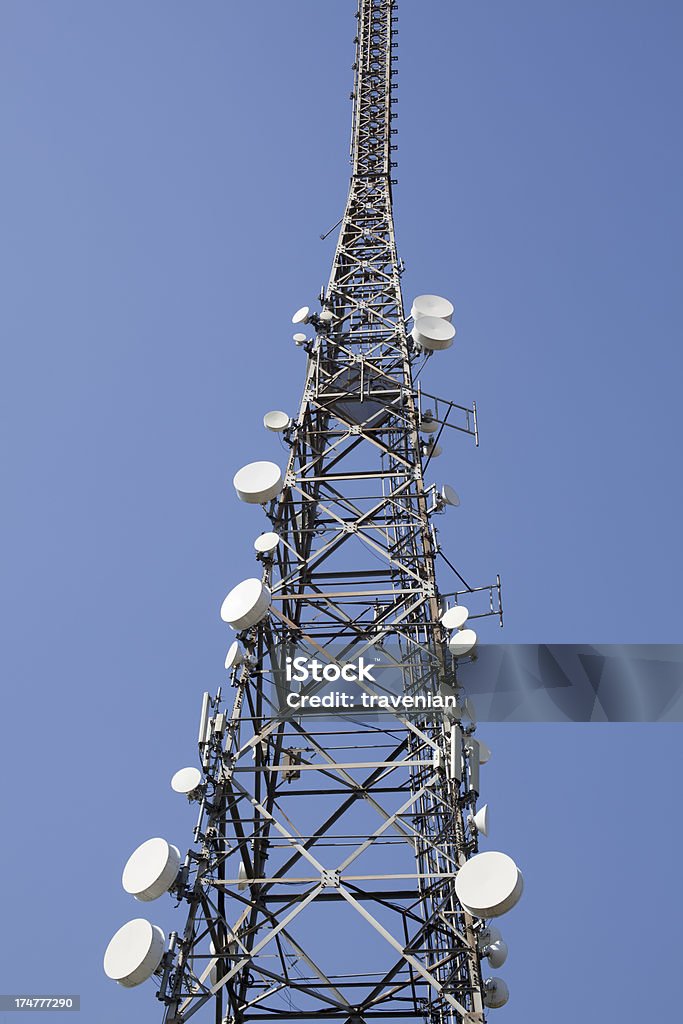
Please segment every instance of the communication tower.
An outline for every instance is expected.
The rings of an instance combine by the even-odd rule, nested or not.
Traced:
[[[268,411],[263,426],[282,438],[289,454],[285,466],[268,458],[241,468],[233,478],[237,498],[254,506],[256,572],[229,591],[220,613],[235,634],[225,661],[230,687],[203,696],[198,739],[199,766],[181,769],[172,779],[173,788],[196,803],[199,815],[187,855],[159,836],[134,851],[123,872],[123,889],[144,903],[170,892],[184,908],[181,926],[168,937],[145,918],[132,919],[115,934],[105,953],[105,972],[128,988],[155,976],[165,1024],[199,1021],[391,1021],[406,1018],[453,1024],[483,1022],[485,1010],[507,1002],[507,984],[488,970],[502,966],[508,949],[491,921],[514,906],[522,892],[522,876],[511,857],[493,850],[479,852],[479,837],[488,835],[488,809],[479,802],[480,768],[491,752],[475,735],[475,711],[457,683],[458,664],[476,657],[475,618],[502,615],[500,580],[483,588],[469,586],[441,549],[434,519],[457,514],[458,496],[450,485],[429,483],[443,440],[453,429],[478,442],[476,409],[437,397],[422,388],[421,371],[427,362],[452,358],[454,306],[439,295],[421,295],[404,311],[392,210],[397,5],[391,0],[358,0],[350,189],[328,284],[315,311],[305,305],[292,316],[295,344],[306,353],[305,384],[297,412]],[[286,677],[297,656],[331,680],[351,665],[361,677],[351,688],[308,677],[299,685]],[[304,698],[328,696],[354,690],[354,707],[304,709]],[[437,562],[446,586],[437,585]]]

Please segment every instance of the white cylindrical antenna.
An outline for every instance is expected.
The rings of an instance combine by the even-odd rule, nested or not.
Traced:
[[[452,725],[450,732],[450,752],[449,777],[460,782],[462,779],[462,731],[458,725]]]
[[[473,744],[467,743],[467,749],[469,772],[469,779],[470,789],[479,795],[480,789],[480,773],[479,748],[477,743]]]
[[[209,691],[205,691],[203,695],[199,729],[198,738],[198,743],[200,746],[204,744],[208,741],[208,734],[209,712],[211,699]]]
[[[137,918],[126,923],[115,933],[108,945],[104,955],[104,971],[108,977],[124,987],[131,988],[140,984],[153,975],[160,963],[164,952],[165,936],[162,930],[145,919]]]

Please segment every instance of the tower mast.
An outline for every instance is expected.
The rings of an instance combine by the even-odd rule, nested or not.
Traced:
[[[427,394],[417,379],[427,359],[452,345],[451,304],[436,296],[419,296],[406,319],[392,210],[393,93],[396,85],[396,4],[390,0],[358,0],[350,187],[330,278],[317,313],[305,307],[295,314],[296,342],[308,354],[304,390],[297,415],[269,413],[265,425],[279,432],[290,450],[286,468],[267,461],[246,466],[234,476],[238,498],[262,507],[270,523],[255,543],[260,573],[230,591],[221,613],[238,635],[227,656],[232,696],[204,694],[199,735],[201,771],[191,768],[174,786],[197,802],[199,812],[193,842],[182,865],[174,847],[164,848],[165,887],[184,902],[186,922],[132,979],[107,971],[123,984],[135,984],[156,970],[165,1024],[192,1020],[239,1023],[252,1020],[361,1021],[415,1018],[446,1024],[482,1022],[485,1006],[502,1006],[507,994],[502,979],[482,979],[483,957],[496,967],[505,959],[504,944],[486,921],[512,907],[521,894],[521,874],[504,854],[478,852],[479,834],[487,831],[486,808],[478,810],[479,768],[488,750],[474,736],[474,714],[455,678],[458,659],[469,659],[477,637],[464,620],[502,613],[499,584],[470,588],[441,552],[433,518],[459,502],[453,490],[426,482],[442,437],[454,429],[478,440],[476,410]],[[304,699],[333,692],[311,676],[294,689],[287,671],[298,657],[339,674],[343,666],[371,666],[355,687],[355,707],[305,714]],[[414,699],[414,709],[387,710],[376,699],[387,692]],[[437,584],[437,560],[450,580],[443,590]],[[154,875],[142,847],[132,856]]]

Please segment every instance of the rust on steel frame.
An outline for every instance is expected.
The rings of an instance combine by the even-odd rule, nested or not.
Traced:
[[[424,481],[431,458],[420,435],[421,418],[430,405],[441,435],[453,428],[476,438],[476,410],[425,394],[418,379],[426,359],[407,330],[392,212],[397,5],[389,0],[358,0],[350,189],[328,286],[308,324],[306,377],[301,405],[284,437],[290,447],[283,491],[264,508],[281,540],[274,552],[259,554],[261,577],[273,595],[269,613],[259,624],[238,635],[247,659],[232,668],[229,695],[207,696],[199,753],[204,777],[195,832],[176,890],[187,912],[183,927],[172,934],[160,970],[165,1024],[197,1020],[335,1020],[351,1022],[416,1018],[438,1022],[483,1021],[483,992],[477,921],[457,902],[453,882],[459,867],[477,851],[477,833],[471,822],[479,792],[478,748],[462,718],[433,712],[407,719],[398,714],[366,722],[347,716],[283,719],[278,713],[278,667],[292,644],[318,658],[354,659],[397,644],[407,693],[428,679],[458,690],[441,617],[444,605],[467,593],[471,616],[502,616],[499,585],[471,588],[441,551],[433,517],[445,509],[438,491]],[[439,561],[449,585],[440,591],[435,570]]]

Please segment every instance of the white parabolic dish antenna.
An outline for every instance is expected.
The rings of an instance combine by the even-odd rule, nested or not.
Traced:
[[[450,485],[444,484],[441,489],[441,496],[444,503],[457,508],[460,504],[460,499],[457,493]]]
[[[104,970],[107,976],[125,987],[133,987],[142,983],[154,973],[162,959],[165,943],[165,935],[161,929],[142,918],[137,918],[126,923],[115,933],[108,945],[104,957]]]
[[[226,655],[225,662],[225,668],[229,670],[243,662],[244,658],[241,646],[236,639],[230,646]]]
[[[258,578],[251,578],[242,582],[232,589],[222,603],[220,617],[237,631],[245,630],[257,624],[266,614],[271,604],[271,592]]]
[[[484,1004],[489,1008],[499,1008],[505,1005],[509,999],[509,990],[506,982],[501,977],[493,977],[485,980],[484,987]]]
[[[285,430],[290,426],[291,420],[287,413],[279,410],[274,410],[264,414],[263,422],[266,429],[273,432],[281,432]]]
[[[441,622],[444,627],[449,630],[460,630],[466,621],[469,615],[469,611],[466,607],[459,605],[455,605],[445,611],[441,618]]]
[[[456,632],[451,638],[448,645],[450,652],[456,657],[465,655],[477,644],[477,635],[475,631],[471,629],[464,629]]]
[[[202,777],[201,773],[196,767],[190,766],[178,770],[171,779],[171,787],[175,792],[183,794],[188,794],[194,791],[201,783]]]
[[[251,504],[264,504],[277,496],[283,488],[283,479],[281,470],[275,463],[264,461],[247,464],[237,472],[232,480],[238,496],[243,502]]]
[[[122,877],[122,884],[125,891],[141,901],[151,901],[166,893],[177,877],[180,866],[180,851],[161,837],[149,839],[136,849],[125,865]]]
[[[454,311],[454,307],[450,300],[440,296],[431,294],[424,294],[416,297],[413,302],[411,310],[411,315],[414,320],[426,316],[439,318],[451,322]]]
[[[501,852],[490,851],[477,854],[468,860],[458,871],[455,881],[455,889],[457,897],[463,907],[475,917],[488,918],[500,916],[514,907],[520,899],[523,889],[523,877],[512,858]]]
[[[292,317],[292,324],[298,325],[299,324],[304,324],[308,323],[310,312],[310,308],[307,306],[303,306],[296,311]]]
[[[277,533],[273,532],[267,532],[258,536],[254,542],[254,547],[257,552],[263,554],[268,554],[273,552],[277,547],[281,539]]]
[[[445,350],[451,347],[456,333],[455,328],[448,321],[432,316],[419,317],[412,330],[411,335],[414,342],[429,351]]]
[[[306,334],[298,332],[293,335],[293,340],[297,346],[303,345],[306,341]]]

